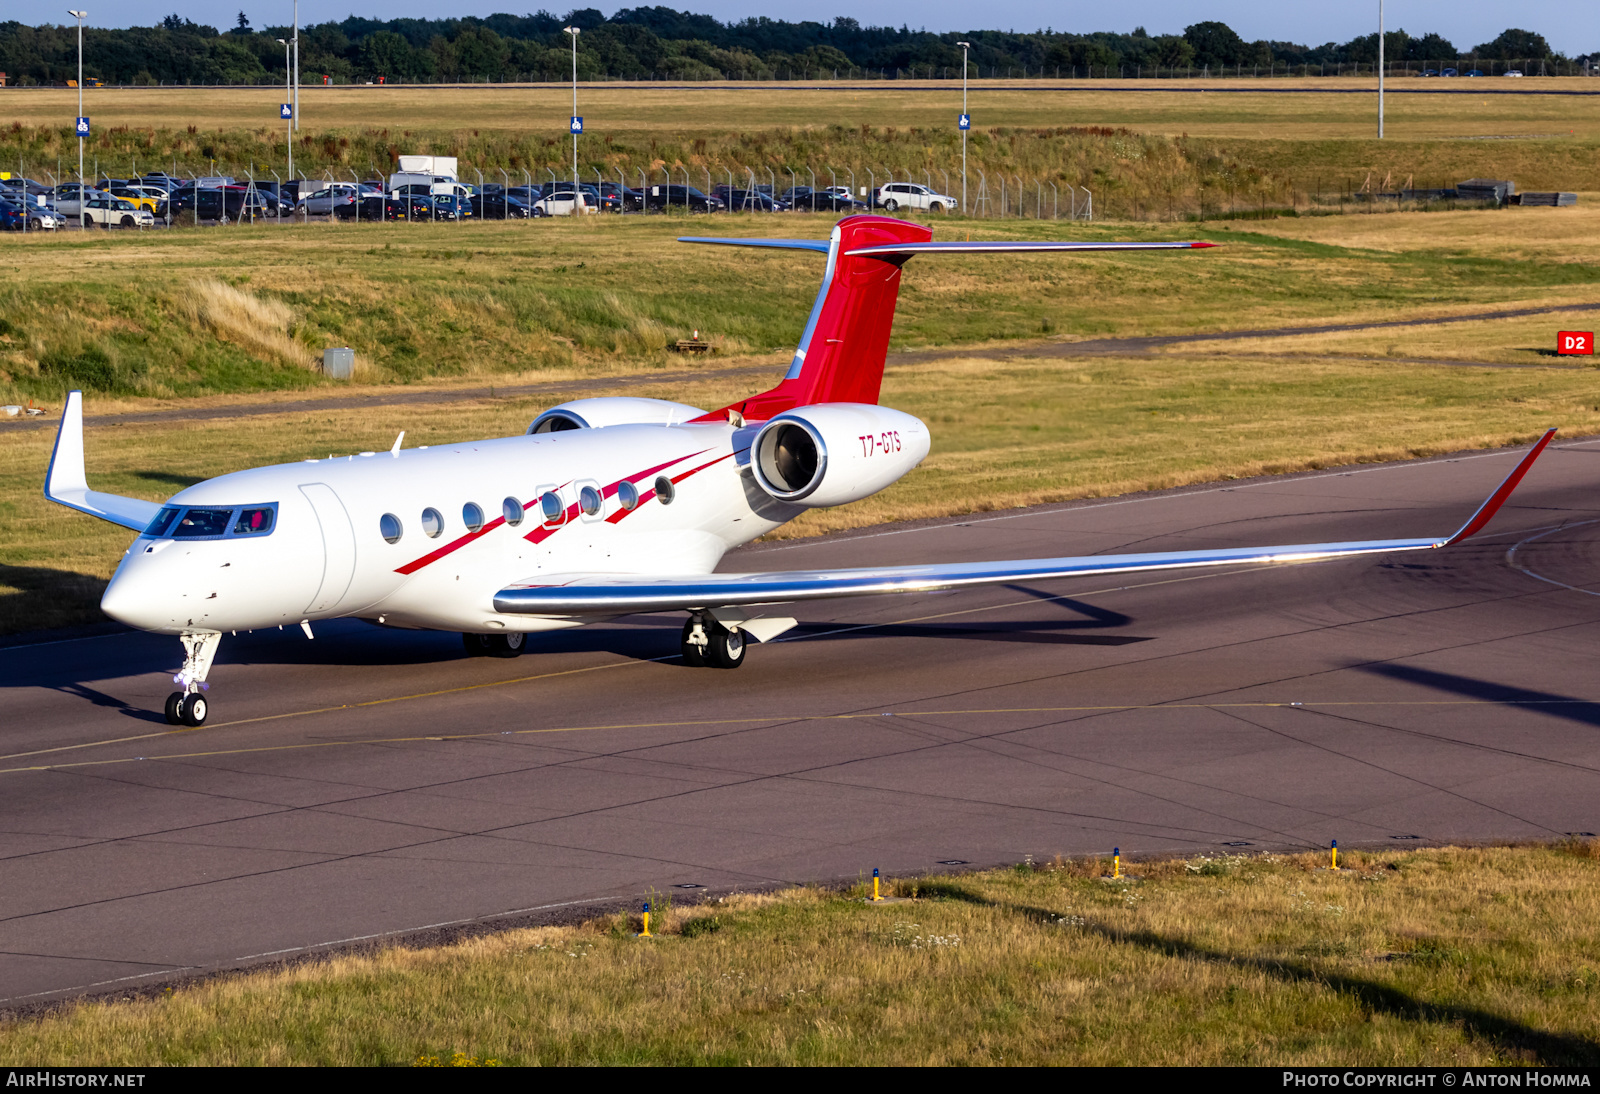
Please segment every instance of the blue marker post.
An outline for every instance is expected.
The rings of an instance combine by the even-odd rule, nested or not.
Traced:
[[[653,937],[650,931],[650,904],[647,900],[642,906],[642,930],[638,937],[648,938]]]
[[[1337,862],[1338,857],[1337,840],[1331,841],[1331,864],[1330,869],[1335,870],[1340,869]]]
[[[1114,868],[1113,879],[1120,879],[1120,847],[1115,847],[1113,853]]]
[[[881,902],[881,897],[879,888],[880,884],[880,872],[878,868],[874,868],[873,873],[873,894],[871,898],[873,902]]]

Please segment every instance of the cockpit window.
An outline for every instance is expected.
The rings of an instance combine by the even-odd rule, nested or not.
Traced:
[[[174,538],[191,538],[221,536],[225,534],[234,511],[230,509],[192,508],[185,511],[173,531]]]
[[[270,534],[276,525],[277,502],[249,506],[224,508],[167,506],[162,508],[143,534],[154,538],[217,539],[228,537],[258,537]]]
[[[272,529],[275,515],[270,507],[253,507],[242,509],[233,527],[233,535],[261,535],[269,533]]]
[[[164,536],[176,516],[182,511],[178,508],[167,507],[161,509],[144,533],[145,535],[157,538]]]

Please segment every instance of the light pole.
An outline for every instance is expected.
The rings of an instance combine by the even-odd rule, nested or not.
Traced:
[[[1384,27],[1384,5],[1383,0],[1379,0],[1378,59],[1378,139],[1384,139],[1384,78],[1385,56]]]
[[[79,183],[80,215],[82,202],[84,139],[86,135],[86,126],[83,113],[83,75],[82,56],[83,22],[88,12],[69,9],[68,13],[76,18],[78,23],[78,76],[77,80],[78,96],[78,110],[75,128],[78,133],[79,159],[78,179]]]
[[[572,71],[573,111],[570,124],[573,144],[573,172],[574,210],[581,213],[584,209],[578,179],[578,138],[581,127],[581,121],[578,115],[576,57],[576,46],[580,29],[574,25],[563,29],[571,35],[572,49]]]
[[[286,120],[287,177],[293,178],[292,144],[293,127],[297,120],[298,113],[294,93],[288,82],[292,79],[291,60],[291,43],[297,45],[297,39],[286,40],[278,39],[279,44],[285,44],[286,56],[286,95],[292,118]],[[282,197],[280,192],[279,196],[280,202]]]
[[[293,7],[293,28],[291,41],[293,48],[292,93],[291,97],[292,113],[292,127],[294,131],[298,131],[300,124],[300,115],[298,103],[299,74],[298,61],[298,0],[295,0]]]
[[[968,91],[967,87],[968,71],[967,60],[970,43],[964,41],[956,43],[963,51],[963,102],[960,123],[962,142],[962,176],[963,180],[962,209],[964,215],[968,214],[967,201],[967,135],[970,124],[970,116],[968,110]]]

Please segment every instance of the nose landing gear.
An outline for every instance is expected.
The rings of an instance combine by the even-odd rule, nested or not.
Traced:
[[[173,680],[183,688],[169,696],[165,705],[165,715],[168,724],[198,727],[204,724],[209,712],[209,704],[202,692],[206,687],[205,680],[220,642],[221,632],[204,632],[179,636],[185,651],[184,665]]]

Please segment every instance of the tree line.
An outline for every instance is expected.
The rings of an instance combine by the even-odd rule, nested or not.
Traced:
[[[345,19],[301,28],[301,78],[303,83],[509,81],[565,80],[572,72],[571,42],[563,27],[578,26],[578,78],[702,80],[961,75],[961,41],[969,41],[972,76],[1045,75],[1068,69],[1150,70],[1286,66],[1370,65],[1377,60],[1377,34],[1312,47],[1288,42],[1245,40],[1222,21],[1199,21],[1178,34],[1131,33],[981,30],[938,34],[907,28],[862,26],[853,18],[791,22],[761,17],[732,22],[658,6],[623,9],[608,19],[598,10],[445,19]],[[254,29],[242,11],[227,32],[172,15],[153,27],[84,28],[84,76],[116,84],[220,84],[283,81],[285,26]],[[0,69],[17,85],[61,84],[77,75],[77,27],[0,22]],[[1385,35],[1386,58],[1392,62],[1441,62],[1461,60],[1554,61],[1569,67],[1600,55],[1568,59],[1552,51],[1541,34],[1510,28],[1493,40],[1463,51],[1436,32],[1415,36],[1399,29]]]

